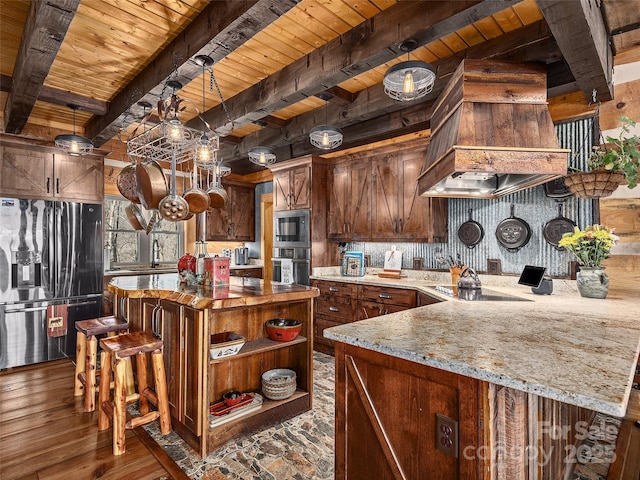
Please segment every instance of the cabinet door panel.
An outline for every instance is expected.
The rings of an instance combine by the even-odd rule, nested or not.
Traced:
[[[207,221],[206,240],[208,241],[221,240],[225,240],[229,239],[230,227],[229,228],[230,220],[228,205],[220,209],[214,209],[206,214]]]
[[[8,146],[0,146],[0,195],[39,199],[50,199],[53,194],[53,154]]]
[[[290,178],[289,171],[283,171],[273,173],[273,188],[274,192],[273,199],[274,200],[273,205],[274,211],[289,210],[291,189],[289,180]]]
[[[163,341],[163,353],[170,411],[173,416],[182,422],[183,420],[183,403],[181,393],[181,370],[183,365],[181,352],[180,319],[180,308],[178,304],[163,301],[160,316],[161,337]]]
[[[371,234],[372,209],[371,190],[371,161],[355,161],[351,166],[349,192],[349,196],[347,202],[350,207],[349,211],[350,215],[348,219],[349,236],[352,240],[356,240],[370,238]]]
[[[104,196],[103,163],[103,159],[89,156],[71,156],[54,154],[54,175],[55,179],[54,194],[57,198],[102,203]]]
[[[311,190],[311,165],[305,165],[295,168],[293,168],[290,173],[290,186],[292,197],[290,208],[294,209],[311,208],[311,198],[310,194]]]
[[[402,238],[412,239],[413,238],[424,238],[428,229],[427,227],[429,212],[429,199],[418,194],[418,179],[422,165],[423,159],[421,155],[413,154],[405,154],[399,161],[399,167],[400,191],[399,200],[400,204],[399,213],[399,218],[400,224],[399,233]]]
[[[351,209],[349,196],[350,192],[351,172],[350,164],[342,164],[334,167],[330,175],[328,190],[328,237],[335,240],[349,239],[348,229],[349,213]]]
[[[398,188],[397,163],[395,157],[391,155],[385,155],[384,157],[372,161],[372,189],[373,205],[372,236],[376,239],[392,239],[397,238],[398,224]]]
[[[200,386],[205,359],[202,359],[202,319],[203,313],[188,307],[182,307],[183,313],[183,330],[184,334],[183,345],[183,367],[180,372],[184,392],[183,423],[198,435],[201,435],[201,424],[200,417],[201,413]]]
[[[250,187],[229,186],[229,192],[230,196],[229,200],[231,211],[231,235],[234,240],[243,241],[254,241],[255,237],[255,218],[254,220],[255,210],[254,189]]]

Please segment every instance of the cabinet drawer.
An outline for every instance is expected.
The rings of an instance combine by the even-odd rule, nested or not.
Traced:
[[[230,269],[230,275],[235,277],[256,278],[263,278],[262,272],[262,268],[255,268],[239,269]]]
[[[360,299],[364,301],[372,301],[388,305],[396,305],[403,306],[407,308],[412,308],[416,306],[416,292],[412,290],[397,288],[392,288],[366,285],[362,285],[360,292]]]
[[[322,296],[317,297],[315,304],[316,313],[328,316],[333,318],[340,323],[347,323],[355,320],[355,299],[348,297],[321,295]]]
[[[362,320],[405,310],[409,307],[397,305],[389,304],[385,304],[377,302],[369,301],[361,301],[360,306],[358,312],[358,320]]]
[[[316,316],[314,319],[314,341],[317,343],[332,347],[334,346],[334,341],[324,337],[323,333],[325,329],[340,325],[340,323],[326,318],[322,316]]]
[[[320,280],[312,280],[312,286],[319,288],[321,295],[336,296],[346,296],[356,298],[357,286],[356,284],[349,283],[343,282],[339,282]]]

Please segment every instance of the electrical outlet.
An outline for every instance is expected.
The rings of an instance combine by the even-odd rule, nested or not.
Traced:
[[[436,445],[437,449],[448,455],[458,458],[458,422],[450,418],[440,414],[436,414]]]

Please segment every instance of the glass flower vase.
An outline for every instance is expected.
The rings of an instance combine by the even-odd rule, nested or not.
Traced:
[[[580,266],[580,269],[577,273],[576,279],[578,291],[582,297],[604,299],[607,295],[609,287],[609,279],[607,275],[604,271],[604,267],[588,267]]]

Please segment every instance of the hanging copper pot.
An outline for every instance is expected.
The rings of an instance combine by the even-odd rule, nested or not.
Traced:
[[[140,201],[143,207],[148,210],[157,209],[160,201],[168,195],[169,191],[165,176],[160,165],[155,161],[150,159],[136,166],[136,179],[137,183],[136,188]]]
[[[135,162],[132,163],[124,167],[118,175],[116,182],[117,187],[121,195],[128,200],[139,205],[140,201],[137,191],[136,168]]]

